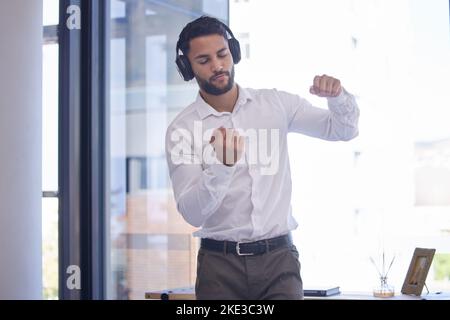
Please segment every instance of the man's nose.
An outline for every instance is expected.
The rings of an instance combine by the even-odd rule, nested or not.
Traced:
[[[211,66],[211,70],[213,73],[217,73],[223,70],[223,66],[221,62],[221,61],[217,60],[219,59],[214,59],[212,62]]]

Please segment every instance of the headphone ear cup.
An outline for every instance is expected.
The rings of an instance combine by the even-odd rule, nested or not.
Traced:
[[[241,59],[241,54],[240,45],[238,40],[234,38],[232,38],[228,40],[229,48],[232,55],[234,64],[238,64]]]
[[[190,63],[187,57],[183,55],[179,55],[176,59],[176,64],[180,73],[185,81],[188,81],[193,79],[194,78],[194,74],[191,67]]]

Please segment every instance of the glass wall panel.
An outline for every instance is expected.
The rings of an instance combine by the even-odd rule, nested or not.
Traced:
[[[204,14],[211,14],[227,22],[228,12],[228,0],[202,0],[160,1],[136,0],[131,1],[111,0],[110,66],[110,98],[109,133],[109,176],[108,249],[108,299],[143,299],[146,291],[187,286],[195,284],[196,256],[199,242],[190,236],[195,229],[186,223],[176,209],[166,163],[164,144],[166,128],[175,115],[193,100],[198,90],[195,81],[187,83],[182,80],[175,66],[175,45],[184,24]]]

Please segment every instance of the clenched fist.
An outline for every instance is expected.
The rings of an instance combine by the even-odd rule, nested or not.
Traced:
[[[214,130],[210,141],[215,151],[217,159],[225,165],[232,166],[240,160],[244,148],[244,137],[239,135],[238,131],[231,129],[226,129],[222,127]]]
[[[314,79],[314,84],[310,88],[310,93],[316,95],[320,97],[337,97],[341,93],[342,89],[341,84],[339,80],[332,77],[325,75],[320,76],[316,76]]]

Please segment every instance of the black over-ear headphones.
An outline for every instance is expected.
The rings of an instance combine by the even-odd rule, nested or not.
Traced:
[[[179,72],[185,81],[188,81],[194,78],[194,73],[190,63],[188,57],[184,55],[181,51],[180,46],[180,40],[178,40],[176,47],[176,64]],[[228,26],[224,23],[220,22],[227,32],[230,37],[228,40],[229,49],[231,53],[233,60],[234,64],[238,64],[241,59],[240,45],[238,41],[234,36],[232,32]]]

